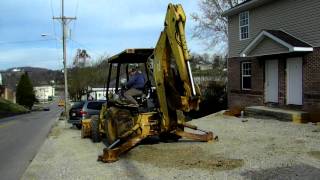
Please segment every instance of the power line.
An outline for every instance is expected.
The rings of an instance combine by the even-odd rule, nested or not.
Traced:
[[[61,59],[59,52],[57,39],[56,38],[55,44],[56,50],[56,54],[59,60]],[[55,25],[54,19],[52,19],[52,25],[54,36],[54,37],[58,37],[57,36]],[[54,17],[54,11],[53,4],[53,0],[50,1],[50,2],[52,17]]]
[[[69,37],[75,37],[76,35],[76,29],[77,21],[74,21],[73,24],[73,32],[72,30],[73,35]],[[79,1],[80,0],[77,0],[76,6],[75,9],[75,17],[78,17]]]
[[[36,40],[32,40],[18,41],[11,41],[1,42],[0,40],[0,44],[17,44],[28,43],[39,42],[44,41],[48,41],[57,40],[55,39],[40,39]]]

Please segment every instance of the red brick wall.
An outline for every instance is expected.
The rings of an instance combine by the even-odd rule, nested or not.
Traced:
[[[303,99],[304,101],[304,105],[303,109],[312,112],[319,112],[320,110],[320,48],[314,48],[314,52],[308,54],[304,56],[303,61],[303,82],[304,80],[303,87],[303,92],[304,94]]]
[[[264,82],[263,77],[264,79],[263,69],[264,67],[263,62],[253,58],[229,58],[228,61],[228,104],[229,108],[240,108],[251,105],[263,105],[263,92]],[[252,80],[251,78],[252,90],[241,90],[241,76],[240,67],[242,61],[247,61],[252,63],[251,68],[252,66]]]
[[[228,104],[229,108],[236,107],[242,107],[256,105],[264,105],[264,60],[251,58],[242,58],[238,57],[236,58],[228,58]],[[317,117],[320,121],[320,48],[314,48],[314,52],[307,54],[303,56],[303,110],[310,112],[314,112],[318,113]],[[279,73],[279,106],[286,106],[286,58],[282,56],[283,57],[279,57],[279,67],[278,65]],[[241,89],[241,76],[240,67],[242,61],[248,61],[252,62],[252,89],[247,91]]]

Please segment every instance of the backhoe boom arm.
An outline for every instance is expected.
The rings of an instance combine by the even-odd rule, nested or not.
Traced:
[[[189,112],[191,110],[196,110],[199,108],[200,96],[199,88],[194,83],[189,60],[189,56],[185,34],[185,27],[186,17],[181,5],[176,5],[170,4],[169,3],[164,25],[164,30],[162,31],[154,52],[155,56],[154,63],[154,74],[160,107],[163,117],[162,124],[162,128],[168,131],[173,124],[177,124],[177,118],[173,118],[170,112],[178,110],[185,112]],[[176,72],[174,72],[176,68]]]

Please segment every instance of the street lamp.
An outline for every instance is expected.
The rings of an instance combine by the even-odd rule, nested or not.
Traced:
[[[44,37],[48,36],[48,34],[44,33],[42,33],[41,36]]]
[[[68,118],[68,88],[67,75],[67,71],[66,54],[66,48],[65,41],[66,43],[65,35],[65,31],[63,31],[64,35],[63,38],[62,42],[63,40],[63,57],[64,73],[64,103],[65,101],[64,105],[65,113],[66,121]],[[55,36],[49,34],[43,33],[40,35],[43,37],[51,36],[55,38],[60,41],[60,39]]]

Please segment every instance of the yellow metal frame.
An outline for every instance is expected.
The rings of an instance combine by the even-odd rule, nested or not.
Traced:
[[[114,120],[110,116],[107,123],[111,123],[110,127],[105,127],[106,118],[106,114],[110,112],[117,114],[117,108],[107,107],[107,104],[103,105],[99,117],[99,132],[107,135],[110,146],[104,149],[102,155],[97,159],[103,162],[113,162],[117,160],[120,154],[125,152],[139,143],[140,141],[149,136],[168,134],[173,134],[179,137],[184,137],[195,140],[207,142],[213,140],[217,140],[217,136],[214,136],[213,133],[198,129],[197,127],[186,123],[183,112],[188,112],[192,110],[198,110],[200,101],[200,91],[193,81],[189,61],[189,55],[185,35],[185,27],[186,17],[181,5],[177,5],[169,4],[167,11],[164,30],[162,31],[154,52],[153,71],[159,105],[159,109],[155,112],[140,113],[131,117],[134,122],[133,126],[120,135],[115,132],[124,130],[112,124]],[[178,92],[175,78],[178,75],[172,73],[171,65],[173,62],[176,66],[179,78],[183,88],[183,92]],[[201,131],[201,134],[196,134],[185,132],[183,128],[188,128]],[[90,128],[90,121],[82,121],[85,128]],[[84,130],[86,136],[88,131]],[[105,129],[111,129],[109,132]]]

